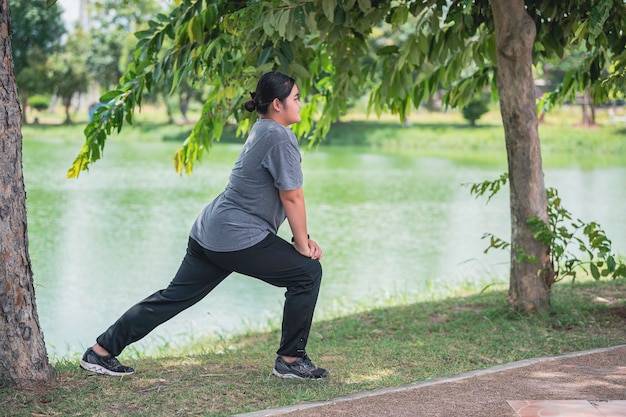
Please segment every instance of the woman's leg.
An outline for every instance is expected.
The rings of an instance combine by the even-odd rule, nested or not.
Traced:
[[[205,250],[207,257],[215,264],[226,270],[230,270],[260,279],[274,286],[286,288],[281,341],[277,354],[283,356],[302,357],[306,354],[305,350],[321,283],[322,271],[320,262],[301,255],[294,249],[292,245],[276,235],[270,234],[264,240],[250,248],[239,251],[222,253]]]
[[[203,248],[194,239],[189,239],[187,252],[176,275],[167,288],[156,292],[129,309],[111,326],[97,338],[97,343],[115,357],[119,355],[126,346],[142,338],[159,325],[198,302],[203,298],[231,273],[231,271],[214,265],[206,256]]]

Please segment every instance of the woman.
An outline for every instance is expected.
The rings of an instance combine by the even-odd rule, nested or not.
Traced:
[[[295,135],[286,127],[300,121],[300,105],[298,89],[294,79],[278,72],[269,72],[260,77],[255,92],[244,106],[249,111],[257,111],[260,117],[252,128],[232,171],[226,189],[202,211],[192,226],[186,254],[176,275],[167,288],[156,292],[128,310],[107,330],[97,338],[97,343],[86,351],[81,362],[81,367],[92,372],[116,376],[132,374],[135,370],[119,363],[116,358],[126,346],[146,336],[151,330],[202,299],[233,271],[257,278],[278,287],[286,287],[281,339],[273,371],[274,375],[285,378],[323,378],[329,374],[326,370],[316,367],[308,357],[305,350],[320,286],[322,271],[320,262],[322,251],[318,244],[309,238],[307,229],[300,153]],[[277,230],[287,217],[293,236],[291,244],[277,236]]]

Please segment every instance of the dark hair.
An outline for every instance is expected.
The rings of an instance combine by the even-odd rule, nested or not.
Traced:
[[[252,99],[244,103],[244,108],[250,112],[255,111],[263,115],[267,114],[269,105],[277,98],[282,102],[289,96],[295,84],[295,79],[277,71],[272,71],[262,75],[257,84],[256,91],[249,93]]]

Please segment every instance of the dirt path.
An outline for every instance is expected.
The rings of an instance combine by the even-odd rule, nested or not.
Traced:
[[[443,378],[403,387],[366,392],[319,403],[304,404],[240,415],[248,417],[277,416],[292,417],[368,417],[402,416],[455,417],[519,417],[506,401],[513,400],[586,400],[591,401],[626,400],[626,345],[570,354],[555,357],[532,359],[447,378]]]

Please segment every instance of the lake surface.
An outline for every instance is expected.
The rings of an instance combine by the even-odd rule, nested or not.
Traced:
[[[132,304],[169,284],[184,254],[189,230],[198,212],[224,188],[230,171],[241,145],[217,144],[189,178],[176,175],[171,162],[177,143],[127,143],[109,141],[104,158],[76,180],[65,179],[65,174],[81,144],[73,140],[27,140],[24,144],[24,167],[26,184],[30,251],[35,277],[38,312],[48,350],[52,357],[72,356],[82,351]],[[305,191],[310,235],[324,248],[324,277],[316,314],[317,320],[389,303],[438,298],[466,285],[476,288],[495,283],[508,288],[508,253],[493,251],[483,254],[486,242],[480,238],[487,231],[509,240],[508,190],[504,190],[488,204],[472,197],[466,184],[496,178],[507,169],[504,160],[488,164],[465,162],[405,155],[391,155],[369,149],[324,147],[304,155]],[[235,273],[205,299],[162,326],[133,346],[146,351],[166,344],[175,345],[206,335],[225,336],[248,330],[263,329],[280,324],[284,290]],[[583,169],[573,165],[565,168],[544,167],[547,186],[558,188],[565,207],[576,217],[603,225],[617,252],[626,255],[626,217],[623,210],[626,199],[626,167]],[[286,221],[280,234],[289,239],[291,235]]]

